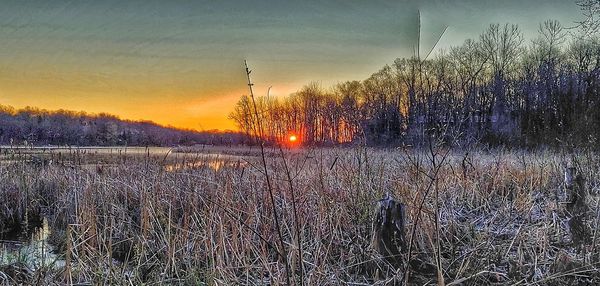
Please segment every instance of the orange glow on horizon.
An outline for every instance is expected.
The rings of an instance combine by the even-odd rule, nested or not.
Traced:
[[[299,136],[292,132],[289,132],[285,141],[286,142],[282,142],[289,148],[297,148],[301,146],[301,141]]]
[[[228,118],[241,96],[248,93],[243,78],[239,80],[239,86],[218,84],[198,87],[182,85],[174,88],[158,79],[153,83],[136,81],[124,82],[112,82],[104,87],[101,83],[70,75],[40,76],[31,78],[18,76],[24,73],[15,72],[0,78],[0,105],[11,106],[17,109],[32,107],[50,111],[65,110],[77,112],[81,111],[93,114],[105,113],[113,115],[125,120],[142,121],[151,121],[164,126],[168,126],[199,131],[208,130],[237,130],[236,123]],[[301,83],[282,83],[275,86],[271,91],[270,96],[275,97],[286,96],[298,89]],[[257,84],[255,90],[259,96],[264,96],[264,91],[269,88],[265,84]],[[72,86],[64,84],[63,78],[73,79]],[[61,79],[58,83],[54,78]]]

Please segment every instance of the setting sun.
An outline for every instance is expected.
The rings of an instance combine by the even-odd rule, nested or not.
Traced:
[[[148,1],[0,0],[0,285],[75,284],[168,284],[276,284],[309,286],[325,284],[437,284],[507,285],[511,284],[600,285],[600,244],[596,238],[600,224],[600,9],[600,0],[308,0]]]

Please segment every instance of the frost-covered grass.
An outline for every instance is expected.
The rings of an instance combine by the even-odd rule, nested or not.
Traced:
[[[400,283],[406,274],[404,267],[394,268],[370,248],[373,209],[377,200],[387,192],[406,205],[408,237],[414,229],[411,259],[435,266],[439,256],[445,283],[472,285],[491,284],[557,284],[600,283],[598,272],[600,252],[597,246],[598,199],[595,195],[600,185],[600,158],[594,153],[580,153],[575,156],[589,192],[587,225],[591,231],[587,244],[577,248],[572,245],[564,205],[563,170],[569,156],[553,152],[489,151],[437,150],[435,166],[429,150],[420,151],[400,149],[383,150],[355,147],[287,151],[269,150],[267,161],[283,238],[280,243],[260,161],[252,151],[238,156],[223,156],[216,165],[214,157],[188,150],[174,158],[160,154],[69,154],[49,155],[53,160],[31,160],[30,154],[14,155],[10,161],[0,164],[0,228],[6,230],[30,217],[46,217],[52,231],[48,241],[64,262],[60,266],[26,271],[7,263],[0,267],[0,283],[42,284],[85,283],[118,285],[163,284],[260,285],[285,283],[287,262],[292,283],[309,285],[382,284]],[[412,269],[407,279],[414,284],[436,283],[436,274]],[[294,219],[292,193],[295,198],[298,221]],[[283,157],[290,170],[288,179]]]

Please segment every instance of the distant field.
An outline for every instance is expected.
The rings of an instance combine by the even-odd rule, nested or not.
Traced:
[[[584,223],[588,230],[582,243],[575,244],[569,226],[570,217],[565,208],[564,168],[572,156],[560,153],[495,150],[470,151],[437,149],[434,161],[431,152],[408,149],[377,150],[363,147],[283,150],[267,148],[265,157],[275,205],[271,204],[260,149],[247,147],[234,148],[198,146],[191,148],[136,148],[108,147],[64,148],[1,148],[0,172],[0,229],[3,248],[0,252],[0,273],[9,283],[40,284],[80,283],[126,285],[147,283],[197,285],[246,285],[285,284],[286,278],[309,285],[368,284],[395,284],[402,280],[406,272],[375,251],[371,245],[375,203],[387,193],[406,205],[406,235],[413,238],[411,257],[404,251],[401,259],[411,265],[410,282],[418,285],[436,283],[435,266],[439,257],[444,282],[464,285],[501,284],[543,284],[562,285],[600,282],[597,268],[600,258],[596,234],[598,227],[598,190],[600,186],[600,158],[594,153],[580,153],[575,156],[579,172],[585,179],[587,215]],[[281,239],[274,218],[275,211],[280,224]]]
[[[126,147],[116,146],[106,147],[102,146],[82,147],[63,147],[47,146],[43,147],[5,146],[0,146],[0,163],[15,162],[25,162],[43,164],[50,164],[55,163],[73,165],[73,164],[84,165],[113,165],[117,163],[125,163],[129,159],[137,160],[147,158],[154,160],[160,160],[161,163],[170,165],[174,164],[191,163],[198,163],[215,160],[224,161],[241,160],[246,157],[257,156],[256,152],[256,148],[244,147],[225,149],[225,147],[204,145],[192,147]]]
[[[168,155],[172,157],[178,157],[187,156],[190,154],[203,154],[253,156],[260,156],[260,148],[253,146],[233,146],[233,147],[214,145],[179,146],[171,147],[141,147],[105,146],[66,147],[60,146],[16,146],[0,145],[0,155],[19,154],[33,154],[37,155],[52,154],[86,154],[90,155],[94,154],[107,155],[140,155],[163,156]],[[269,155],[279,154],[279,149],[275,148],[266,148],[265,150]],[[300,152],[300,149],[291,150],[286,148],[286,152]]]

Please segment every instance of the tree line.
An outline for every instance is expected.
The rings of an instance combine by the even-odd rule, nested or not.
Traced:
[[[362,141],[372,145],[407,144],[421,144],[433,137],[471,142],[519,144],[528,146],[566,142],[595,145],[600,137],[600,96],[599,92],[600,43],[596,32],[589,33],[590,24],[585,25],[586,29],[567,29],[557,21],[549,20],[539,25],[538,37],[526,42],[517,24],[492,24],[476,39],[468,39],[462,45],[439,51],[433,56],[424,59],[418,56],[397,59],[362,81],[346,81],[325,89],[317,83],[309,83],[293,94],[283,97],[256,97],[259,119],[263,124],[265,138],[273,142],[285,140],[291,133],[297,134],[304,144],[327,145]],[[236,122],[240,131],[251,139],[257,118],[252,111],[251,97],[243,95],[229,117]]]
[[[57,111],[51,111],[29,107],[18,110],[12,107],[0,105],[0,144],[9,145],[29,144],[34,145],[85,146],[165,146],[203,144],[240,144],[242,139],[238,132],[226,132],[210,131],[200,132],[161,126],[149,121],[136,121],[122,120],[113,115],[103,113],[99,114],[90,114],[83,112],[77,112],[61,110]]]

